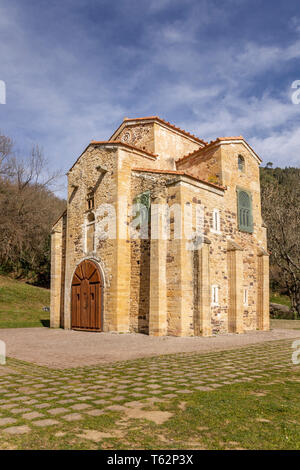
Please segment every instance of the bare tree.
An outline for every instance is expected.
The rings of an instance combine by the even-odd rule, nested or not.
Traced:
[[[8,137],[1,134],[1,131],[0,134],[0,177],[4,175],[5,176],[7,176],[11,174],[11,167],[10,169],[13,144],[12,140]]]
[[[13,152],[13,146],[11,140],[1,135],[0,145],[0,265],[7,270],[12,271],[20,275],[29,275],[38,280],[42,278],[46,284],[49,279],[50,249],[49,238],[52,224],[65,207],[65,201],[58,198],[51,192],[50,188],[60,175],[60,171],[49,171],[46,160],[38,146],[34,147],[28,158],[18,158]]]
[[[262,204],[263,216],[268,228],[268,242],[271,253],[271,263],[277,266],[281,282],[285,287],[288,294],[291,300],[292,309],[295,314],[295,318],[300,316],[300,194],[299,171],[286,172],[289,176],[282,181],[272,177],[268,177],[263,180],[262,189]]]

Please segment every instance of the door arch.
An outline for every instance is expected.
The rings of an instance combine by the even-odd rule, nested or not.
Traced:
[[[71,329],[91,331],[102,331],[103,315],[103,284],[101,274],[96,264],[90,260],[83,260],[77,267],[73,276],[71,291]]]

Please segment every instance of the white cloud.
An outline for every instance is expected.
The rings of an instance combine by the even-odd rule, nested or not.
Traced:
[[[232,12],[228,5],[238,9],[241,0],[229,1],[225,4],[209,1],[196,1],[159,0],[149,2],[144,12],[140,2],[135,3],[135,16],[130,15],[130,31],[126,30],[117,42],[106,37],[112,30],[117,36],[119,24],[126,25],[122,16],[118,25],[110,17],[106,31],[104,19],[99,28],[99,40],[97,26],[81,21],[82,10],[71,9],[72,19],[64,35],[53,27],[39,37],[32,28],[27,26],[18,8],[9,3],[0,6],[0,27],[5,41],[0,42],[1,78],[7,82],[7,105],[1,107],[1,129],[19,140],[19,146],[29,146],[33,143],[40,143],[54,166],[63,166],[67,171],[90,139],[107,139],[124,116],[132,117],[157,114],[209,141],[218,136],[243,134],[263,158],[285,165],[287,158],[296,163],[300,139],[299,131],[300,106],[292,105],[287,81],[281,83],[276,74],[300,58],[300,42],[298,37],[287,44],[266,45],[253,37],[239,41],[213,40],[216,27],[230,21]],[[161,18],[173,6],[182,7],[182,16]],[[127,3],[120,2],[121,16],[128,13]],[[138,34],[138,21],[143,21],[142,33]],[[294,29],[299,24],[298,17],[294,20]],[[290,82],[300,78],[295,75]]]
[[[264,138],[256,137],[251,138],[249,142],[254,147],[258,154],[264,157],[264,164],[271,160],[275,166],[293,166],[300,167],[300,127],[290,129],[286,129],[284,132],[278,133],[274,133]]]

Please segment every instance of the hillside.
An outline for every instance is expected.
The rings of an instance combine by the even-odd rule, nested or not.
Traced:
[[[261,183],[262,213],[263,219],[267,227],[268,241],[268,249],[270,253],[270,287],[274,293],[281,294],[288,296],[291,304],[290,306],[295,318],[300,318],[300,169],[291,167],[283,168],[273,168],[272,163],[268,163],[265,168],[261,167]]]
[[[43,307],[49,307],[50,303],[50,291],[47,289],[33,286],[20,281],[15,280],[5,276],[0,276],[0,328],[23,327],[32,327],[49,326],[49,312],[43,311]]]

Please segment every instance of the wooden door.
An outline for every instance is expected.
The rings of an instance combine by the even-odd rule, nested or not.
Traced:
[[[85,260],[79,265],[77,267],[72,280],[71,307],[71,328],[90,331],[102,331],[102,281],[100,273],[95,263],[89,260]]]

